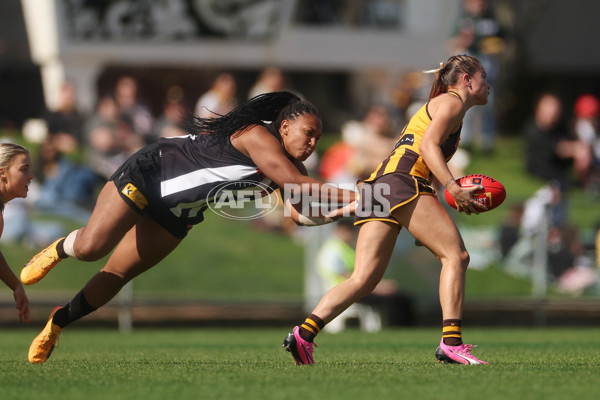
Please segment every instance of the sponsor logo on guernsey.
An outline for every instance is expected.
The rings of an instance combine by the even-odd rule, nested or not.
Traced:
[[[122,193],[127,197],[142,211],[148,204],[148,202],[144,195],[133,185],[133,184],[129,183],[123,188]]]
[[[402,136],[400,140],[396,143],[395,148],[397,148],[404,145],[409,146],[415,145],[414,144],[414,135],[412,134],[406,134]]]

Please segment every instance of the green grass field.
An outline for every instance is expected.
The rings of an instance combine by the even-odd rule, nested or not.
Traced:
[[[600,329],[466,329],[467,339],[480,345],[474,354],[490,362],[489,366],[444,365],[435,363],[434,352],[440,333],[438,329],[417,329],[385,330],[377,334],[369,334],[351,329],[337,335],[323,333],[317,338],[316,365],[294,367],[292,358],[280,347],[287,328],[271,329],[138,330],[126,335],[113,330],[64,330],[60,346],[45,365],[30,365],[25,357],[30,341],[38,332],[31,329],[3,330],[0,354],[0,400],[51,399],[328,399],[433,399],[448,398],[500,400],[513,399],[597,399],[600,394],[598,379],[600,372]]]

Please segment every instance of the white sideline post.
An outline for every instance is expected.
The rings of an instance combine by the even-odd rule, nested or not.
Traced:
[[[547,246],[549,223],[549,215],[548,206],[545,205],[540,222],[539,229],[535,237],[534,242],[533,267],[532,295],[534,299],[538,300],[540,304],[546,298],[547,290]],[[546,313],[544,309],[540,307],[536,309],[534,317],[534,324],[540,326],[546,324]]]
[[[132,331],[132,314],[131,310],[133,299],[133,282],[129,281],[121,290],[119,293],[119,304],[118,321],[119,331],[122,333],[127,333]]]

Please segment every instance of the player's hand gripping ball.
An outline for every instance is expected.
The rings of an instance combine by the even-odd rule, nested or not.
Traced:
[[[472,195],[474,200],[487,207],[487,212],[494,209],[502,204],[506,197],[506,191],[503,185],[499,181],[487,176],[479,174],[473,174],[462,177],[456,180],[457,184],[462,187],[483,186],[483,189],[474,191]],[[452,195],[445,189],[445,199],[450,206],[456,209],[456,204]],[[479,212],[485,212],[486,210],[479,210]]]

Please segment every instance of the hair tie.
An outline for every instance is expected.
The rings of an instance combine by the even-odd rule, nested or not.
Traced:
[[[439,67],[440,68],[428,70],[424,70],[421,72],[428,74],[432,73],[436,73],[444,68],[444,62],[440,62]]]
[[[435,73],[444,69],[444,64],[442,61],[440,64],[440,67],[435,69],[429,69],[422,71],[425,74],[435,74]]]

